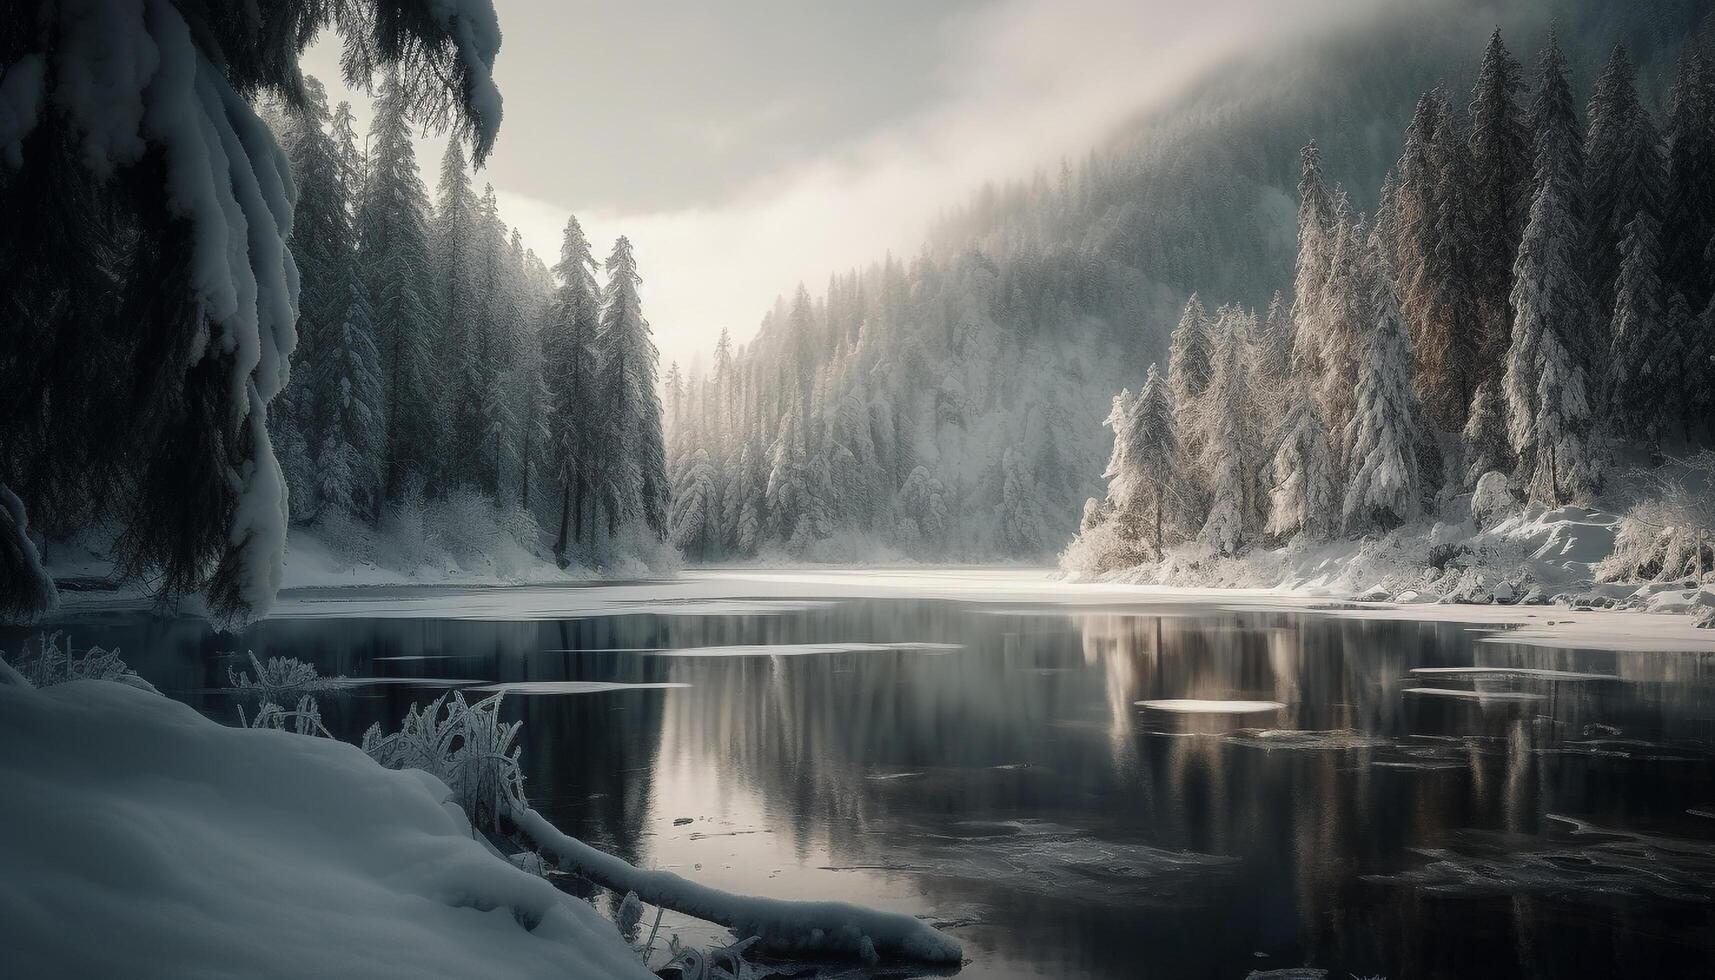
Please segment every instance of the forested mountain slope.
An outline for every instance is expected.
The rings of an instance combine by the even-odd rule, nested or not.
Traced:
[[[1579,0],[1554,4],[1406,4],[1305,41],[1263,50],[1211,71],[1168,106],[1142,115],[1089,155],[1021,183],[984,188],[937,223],[920,255],[833,275],[818,298],[802,288],[767,314],[754,340],[739,348],[724,339],[705,372],[668,376],[669,459],[675,493],[670,528],[690,557],[747,555],[778,548],[807,557],[860,557],[877,543],[910,555],[966,559],[1043,556],[1072,536],[1084,500],[1099,493],[1112,436],[1100,426],[1114,392],[1139,382],[1151,361],[1165,362],[1168,337],[1191,291],[1252,307],[1260,323],[1275,289],[1292,281],[1299,148],[1316,138],[1331,182],[1349,186],[1354,209],[1367,211],[1398,151],[1419,95],[1439,83],[1463,112],[1486,38],[1497,24],[1526,63],[1533,62],[1553,17],[1579,86],[1578,103],[1616,40],[1630,49],[1646,99],[1660,103],[1677,54],[1707,8],[1691,1],[1624,5]]]

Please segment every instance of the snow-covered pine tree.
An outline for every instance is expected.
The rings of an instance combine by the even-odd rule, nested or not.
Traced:
[[[1297,244],[1293,289],[1294,352],[1300,374],[1305,377],[1320,377],[1325,319],[1321,301],[1334,250],[1337,218],[1333,199],[1324,181],[1319,151],[1315,142],[1311,141],[1300,152],[1301,171],[1298,183]]]
[[[1315,404],[1307,389],[1300,385],[1290,388],[1281,436],[1272,466],[1274,484],[1269,495],[1269,511],[1264,531],[1279,538],[1301,535],[1312,540],[1324,540],[1332,536],[1337,527],[1338,502],[1335,488],[1334,461],[1326,428],[1316,413]]]
[[[432,214],[429,219],[428,254],[433,307],[437,325],[435,347],[439,355],[438,369],[444,382],[435,394],[437,413],[449,443],[441,463],[448,484],[469,485],[476,483],[481,422],[478,407],[485,394],[478,364],[478,311],[483,300],[478,268],[482,231],[480,226],[479,203],[472,186],[470,171],[462,146],[452,140],[443,154]]]
[[[280,137],[298,193],[293,216],[292,250],[300,280],[298,332],[291,383],[270,409],[270,419],[290,494],[290,508],[294,521],[309,521],[321,508],[317,498],[318,438],[326,424],[322,414],[334,407],[312,382],[325,372],[322,363],[342,327],[350,296],[354,246],[351,222],[352,175],[346,172],[338,135],[329,131],[331,119],[324,88],[313,78],[306,77],[303,102],[283,107]]]
[[[1000,541],[1010,554],[1025,556],[1039,555],[1045,546],[1046,532],[1042,510],[1036,492],[1036,481],[1023,455],[1009,446],[1003,453],[1002,466],[1003,481],[1002,500],[999,510]]]
[[[443,442],[436,395],[439,390],[436,360],[432,286],[428,280],[427,195],[418,174],[409,119],[408,88],[397,72],[389,71],[382,84],[369,137],[368,169],[356,219],[359,242],[358,264],[365,283],[377,333],[384,390],[383,488],[386,500],[397,500],[413,485],[427,481],[437,463]]]
[[[1276,290],[1272,296],[1264,318],[1252,339],[1248,372],[1259,444],[1265,448],[1278,445],[1282,436],[1292,390],[1299,382],[1293,366],[1292,314],[1281,291]]]
[[[1200,428],[1202,419],[1196,410],[1210,381],[1212,345],[1210,333],[1214,323],[1195,292],[1189,299],[1171,336],[1169,348],[1167,383],[1174,404],[1182,409],[1175,417],[1177,443],[1184,449],[1184,460],[1193,466],[1200,461],[1206,433]],[[1195,501],[1189,501],[1192,510],[1201,510]],[[1193,479],[1193,486],[1200,482]]]
[[[559,261],[552,270],[559,285],[545,315],[539,339],[550,409],[546,422],[548,470],[558,507],[558,531],[554,551],[563,563],[569,543],[585,541],[586,509],[593,505],[599,473],[603,417],[595,358],[600,296],[590,245],[575,216],[567,217]]]
[[[1413,355],[1379,239],[1372,235],[1365,279],[1376,321],[1365,337],[1358,374],[1355,410],[1345,437],[1348,445],[1346,491],[1341,511],[1342,527],[1348,533],[1390,529],[1416,518],[1422,510],[1423,485],[1418,456],[1425,437],[1419,404],[1412,385]]]
[[[1533,113],[1536,136],[1533,203],[1515,266],[1512,302],[1515,314],[1503,386],[1510,444],[1519,461],[1519,481],[1533,499],[1554,505],[1593,489],[1599,471],[1588,439],[1592,423],[1587,378],[1578,349],[1589,342],[1590,301],[1583,275],[1582,246],[1587,240],[1582,217],[1582,150],[1562,55],[1552,36],[1541,66],[1541,80]]]
[[[709,558],[717,554],[719,546],[719,505],[716,469],[706,446],[693,443],[675,477],[671,504],[669,540],[689,558]]]
[[[1158,562],[1167,543],[1182,539],[1187,530],[1184,525],[1188,510],[1186,478],[1170,388],[1151,364],[1144,386],[1135,397],[1127,390],[1116,396],[1106,423],[1114,433],[1114,449],[1104,476],[1108,483],[1108,507],[1124,538],[1147,542]]]
[[[1374,322],[1373,296],[1369,286],[1369,226],[1362,215],[1353,216],[1344,192],[1335,194],[1336,229],[1327,278],[1320,290],[1321,326],[1319,357],[1320,373],[1311,376],[1320,414],[1332,433],[1345,434],[1354,411],[1359,359],[1365,339]],[[1348,447],[1342,442],[1334,446],[1337,471],[1343,470]]]
[[[1660,135],[1636,88],[1636,70],[1623,45],[1616,46],[1598,77],[1587,108],[1588,130],[1586,141],[1586,196],[1589,206],[1588,282],[1595,310],[1605,312],[1614,310],[1614,289],[1623,258],[1621,245],[1630,223],[1641,213],[1658,222],[1665,197],[1665,172]]]
[[[1471,214],[1474,166],[1466,137],[1444,94],[1438,88],[1420,98],[1397,171],[1398,179],[1385,232],[1392,238],[1385,251],[1393,260],[1401,307],[1414,349],[1419,352],[1415,385],[1431,421],[1445,431],[1460,429],[1477,382],[1482,354],[1493,346],[1485,341],[1477,299],[1476,274],[1471,264],[1477,237]]]
[[[603,296],[598,338],[604,403],[610,422],[605,428],[608,442],[596,456],[610,461],[604,472],[610,531],[625,520],[639,520],[656,536],[666,537],[666,512],[670,488],[667,478],[660,400],[657,390],[658,351],[652,339],[648,321],[643,317],[637,286],[641,281],[630,241],[622,236],[617,240],[606,262],[608,280]]]
[[[1474,397],[1461,437],[1465,453],[1465,486],[1473,487],[1484,474],[1493,471],[1505,473],[1512,470],[1515,462],[1508,432],[1507,407],[1503,397],[1501,380],[1489,379],[1480,384]]]
[[[1469,141],[1472,171],[1470,204],[1474,233],[1470,266],[1474,272],[1476,299],[1482,321],[1484,379],[1498,380],[1512,321],[1510,305],[1511,274],[1530,205],[1532,178],[1532,137],[1522,99],[1525,88],[1522,67],[1507,49],[1497,28],[1489,40],[1474,84],[1470,108],[1471,127]]]
[[[1683,294],[1692,310],[1701,311],[1715,292],[1715,267],[1706,260],[1706,249],[1715,236],[1715,68],[1697,45],[1688,45],[1681,58],[1668,100],[1666,135],[1666,203],[1662,238],[1666,261],[1665,279],[1671,291]]]
[[[382,409],[384,394],[373,321],[365,288],[348,272],[348,305],[340,327],[327,337],[327,351],[316,360],[318,374],[313,380],[314,389],[324,397],[316,461],[318,516],[331,507],[353,517],[366,518],[375,513],[381,491],[381,458],[384,436]]]
[[[1648,211],[1639,211],[1627,226],[1620,247],[1621,260],[1614,291],[1608,383],[1605,400],[1608,422],[1614,435],[1651,445],[1653,456],[1659,457],[1659,442],[1667,426],[1679,423],[1676,394],[1682,390],[1687,379],[1676,373],[1663,376],[1657,373],[1676,364],[1679,358],[1660,358],[1661,350],[1675,341],[1668,331],[1666,293],[1659,274],[1662,262],[1657,220]]]
[[[497,497],[504,472],[511,466],[510,450],[515,444],[511,436],[518,425],[508,391],[523,303],[516,272],[522,256],[514,254],[492,185],[487,183],[478,204],[476,257],[478,298],[474,356],[467,361],[468,378],[482,396],[475,402],[476,416],[467,420],[471,460],[475,463],[474,485],[489,496]]]
[[[0,530],[0,593],[19,596],[42,572],[18,537],[26,507],[50,531],[109,521],[119,530],[116,563],[169,597],[203,589],[217,618],[242,621],[266,611],[280,580],[288,515],[284,481],[264,423],[268,405],[287,383],[297,309],[297,274],[288,247],[295,196],[285,156],[251,107],[251,98],[302,99],[304,82],[296,57],[305,40],[329,28],[341,34],[353,81],[390,67],[413,81],[398,101],[415,117],[452,123],[485,156],[499,128],[500,100],[490,75],[500,36],[491,6],[482,0],[432,6],[388,0],[333,4],[288,0],[254,0],[237,15],[230,4],[199,0],[118,0],[89,4],[18,0],[0,20],[0,54],[8,112],[0,147],[0,214],[0,294],[7,298],[6,356],[0,359],[0,417],[7,418],[6,451],[0,455],[0,495],[10,516]]]
[[[1689,439],[1708,434],[1715,416],[1715,308],[1706,308],[1701,318],[1692,312],[1683,294],[1673,290],[1668,296],[1664,329],[1666,340],[1655,352],[1656,374],[1662,378],[1680,378],[1678,389],[1668,391],[1667,411],[1670,418],[1677,417],[1685,438]]]
[[[1196,428],[1203,436],[1199,469],[1206,476],[1209,505],[1199,537],[1224,554],[1236,554],[1253,541],[1261,524],[1262,501],[1258,481],[1262,457],[1249,372],[1250,318],[1242,311],[1228,307],[1212,328],[1211,377],[1201,399],[1188,409],[1195,413]]]

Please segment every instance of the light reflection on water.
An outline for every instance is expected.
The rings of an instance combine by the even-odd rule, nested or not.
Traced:
[[[967,944],[966,976],[1125,977],[1144,975],[1230,977],[1302,965],[1387,977],[1708,975],[1715,967],[1715,822],[1715,727],[1715,654],[1573,651],[1482,642],[1460,625],[1347,620],[1296,613],[1132,613],[980,608],[949,601],[868,598],[768,614],[623,616],[519,622],[411,618],[265,621],[235,641],[192,621],[84,612],[67,625],[77,645],[115,646],[159,688],[231,723],[223,650],[299,656],[347,677],[424,677],[427,686],[387,683],[324,699],[323,714],[337,734],[353,739],[374,720],[393,727],[408,704],[434,696],[433,677],[540,685],[562,682],[683,684],[689,687],[508,695],[507,714],[524,719],[524,759],[532,801],[563,828],[631,859],[733,889],[791,898],[840,897],[932,916]],[[944,645],[780,656],[664,657],[660,649],[839,643]],[[1135,704],[1166,699],[1281,702],[1278,711],[1182,715]],[[1472,666],[1566,672],[1573,675],[1418,673],[1411,669]],[[699,925],[669,918],[663,928],[712,939]],[[1463,699],[1420,689],[1484,693]]]

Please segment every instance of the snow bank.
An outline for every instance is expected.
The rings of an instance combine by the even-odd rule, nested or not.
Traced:
[[[1619,542],[1622,519],[1611,512],[1581,507],[1501,506],[1491,498],[1480,502],[1481,521],[1471,517],[1471,498],[1462,498],[1450,507],[1447,520],[1412,524],[1383,535],[1325,542],[1294,541],[1276,549],[1260,549],[1238,557],[1220,555],[1195,542],[1168,549],[1164,561],[1093,576],[1098,582],[1200,589],[1264,589],[1301,596],[1322,596],[1404,604],[1525,605],[1557,604],[1570,607],[1702,614],[1715,606],[1715,585],[1680,582],[1604,582],[1604,570]],[[1087,555],[1073,547],[1065,557],[1072,577],[1086,577],[1077,564]]]
[[[119,684],[81,680],[38,691],[0,682],[0,906],[0,948],[8,976],[233,976],[552,976],[568,978],[651,978],[615,929],[588,906],[501,859],[475,839],[444,784],[420,772],[383,770],[352,745],[272,731],[225,728],[179,703]]]

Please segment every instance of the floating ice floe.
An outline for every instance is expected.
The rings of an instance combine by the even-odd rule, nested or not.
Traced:
[[[1537,894],[1568,900],[1590,901],[1613,896],[1645,896],[1705,905],[1715,900],[1715,845],[1708,841],[1599,827],[1574,818],[1548,813],[1545,818],[1565,831],[1552,831],[1540,840],[1486,831],[1467,831],[1455,834],[1446,847],[1415,849],[1428,863],[1393,875],[1369,876],[1371,881],[1409,885],[1443,894],[1470,896]]]
[[[565,680],[561,681],[537,681],[503,682],[485,684],[473,689],[482,692],[505,692],[511,694],[534,695],[575,695],[601,693],[613,691],[688,688],[691,684],[679,682],[617,682]]]
[[[731,657],[796,656],[852,652],[911,651],[942,652],[963,649],[962,645],[932,642],[896,642],[882,643],[860,642],[836,642],[832,643],[770,644],[690,647],[657,651],[654,655],[670,657]]]
[[[1159,699],[1134,702],[1138,706],[1161,711],[1192,714],[1254,714],[1282,710],[1287,705],[1276,701],[1179,699]]]
[[[1418,687],[1405,689],[1404,693],[1431,696],[1470,700],[1506,702],[1511,701],[1531,701],[1542,700],[1544,696],[1538,693],[1513,691],[1483,691],[1477,690]]]
[[[1518,677],[1554,681],[1617,680],[1617,676],[1612,674],[1581,672],[1549,669],[1471,666],[1456,667],[1420,667],[1411,669],[1410,674],[1424,676],[1466,676],[1480,678]]]

